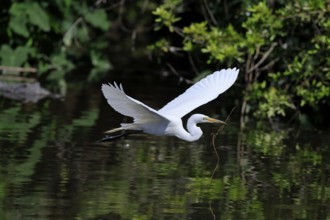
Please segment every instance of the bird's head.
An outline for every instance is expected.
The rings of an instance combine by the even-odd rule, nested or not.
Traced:
[[[209,123],[220,124],[227,125],[227,123],[221,120],[215,119],[205,115],[201,114],[197,114],[193,115],[195,117],[193,117],[196,123]]]

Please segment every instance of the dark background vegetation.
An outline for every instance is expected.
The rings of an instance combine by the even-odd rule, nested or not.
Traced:
[[[206,219],[330,219],[330,135],[328,127],[329,119],[329,0],[266,1],[220,0],[117,1],[103,0],[84,1],[62,0],[13,0],[0,3],[0,94],[6,82],[21,89],[20,83],[34,84],[39,82],[53,94],[61,93],[62,98],[39,98],[21,101],[0,97],[0,219]],[[239,67],[240,73],[237,82],[224,94],[196,111],[224,120],[235,104],[237,108],[230,117],[229,124],[215,138],[216,126],[201,125],[204,135],[198,142],[189,143],[176,138],[138,134],[104,144],[95,143],[108,130],[128,120],[108,106],[100,90],[100,84],[113,81],[122,82],[126,93],[153,107],[160,107],[177,95],[194,82],[217,69]]]
[[[329,119],[326,112],[329,108],[330,84],[330,55],[329,51],[330,36],[329,2],[325,0],[265,1],[252,0],[246,1],[236,1],[216,0],[212,1],[198,0],[186,1],[182,0],[150,1],[145,0],[131,1],[110,1],[104,0],[84,1],[62,0],[50,1],[40,0],[36,1],[22,0],[1,3],[0,37],[1,41],[0,55],[1,81],[18,81],[35,79],[53,91],[61,92],[64,96],[67,80],[84,80],[89,83],[99,83],[112,74],[112,70],[127,67],[127,62],[132,68],[131,74],[140,74],[139,67],[143,62],[143,73],[148,74],[172,75],[189,84],[219,68],[238,67],[241,72],[238,85],[242,88],[241,111],[242,116],[252,116],[271,120],[276,117],[291,118],[305,113],[312,117],[315,123],[321,124]],[[146,66],[150,66],[150,71],[146,71]]]

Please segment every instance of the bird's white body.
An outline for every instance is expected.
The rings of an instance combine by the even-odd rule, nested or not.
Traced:
[[[190,117],[187,122],[187,132],[183,127],[181,118],[194,109],[214,99],[233,85],[237,78],[239,70],[235,68],[217,71],[201,80],[189,88],[182,94],[167,104],[158,111],[153,109],[139,101],[130,97],[125,94],[121,85],[113,84],[102,84],[102,91],[110,106],[111,106],[118,112],[124,115],[135,118],[133,123],[122,123],[120,128],[115,129],[108,131],[110,133],[122,130],[133,130],[142,131],[149,134],[158,135],[175,136],[183,140],[190,141],[198,140],[202,135],[202,131],[196,124],[205,122],[212,123],[225,123],[219,120],[213,119],[201,114],[195,114]]]

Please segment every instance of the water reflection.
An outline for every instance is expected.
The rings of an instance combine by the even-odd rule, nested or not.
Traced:
[[[211,180],[212,173],[218,161],[211,145],[211,133],[217,131],[216,127],[203,125],[204,136],[199,142],[189,143],[170,137],[159,137],[144,135],[133,135],[123,139],[105,144],[95,144],[102,131],[118,125],[121,121],[121,116],[110,109],[100,95],[98,88],[90,89],[89,96],[82,95],[88,90],[84,88],[80,91],[73,90],[65,101],[51,100],[31,105],[5,101],[0,111],[0,162],[0,195],[1,203],[0,219],[237,219],[329,219],[330,180],[329,144],[330,136],[328,132],[318,133],[291,130],[287,128],[276,132],[266,127],[251,127],[247,130],[239,131],[238,118],[233,116],[231,123],[216,140],[216,148],[220,157],[219,166]],[[227,109],[214,103],[204,109],[211,115],[231,111],[231,106]]]

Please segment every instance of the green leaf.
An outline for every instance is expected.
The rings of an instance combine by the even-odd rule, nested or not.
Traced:
[[[74,28],[70,29],[66,32],[66,33],[63,38],[63,42],[66,47],[70,47],[72,45],[73,35]]]
[[[28,55],[32,53],[33,53],[33,49],[28,47],[17,47],[14,53],[15,58],[16,56],[15,62],[17,63],[14,63],[16,67],[17,66],[22,66],[24,62],[26,62],[28,59]]]
[[[100,81],[100,79],[104,78],[108,72],[104,69],[98,67],[94,67],[90,72],[87,79],[88,82],[96,82]]]
[[[74,68],[74,64],[68,60],[65,54],[63,53],[58,53],[60,54],[55,54],[50,57],[51,65],[56,69],[61,71],[62,72],[66,72],[72,70]]]
[[[9,11],[10,16],[9,25],[8,27],[14,32],[22,36],[27,37],[29,36],[29,32],[26,25],[27,24],[26,5],[25,3],[13,3],[10,8]]]
[[[92,64],[94,65],[92,66],[99,68],[99,69],[108,70],[111,68],[111,65],[109,61],[103,56],[102,55],[102,54],[95,51],[91,51],[90,55]]]
[[[45,10],[43,8],[42,9],[38,3],[30,3],[32,4],[27,4],[27,13],[29,17],[30,22],[38,27],[42,30],[46,32],[47,32],[50,30],[50,26],[49,17]]]
[[[90,73],[87,80],[89,81],[87,82],[94,82],[98,81],[103,77],[104,77],[109,70],[110,69],[112,68],[111,64],[106,57],[99,52],[92,50],[90,53],[91,61],[93,65],[93,68]]]
[[[75,37],[80,40],[78,41],[82,43],[86,42],[86,43],[90,41],[89,35],[88,32],[88,28],[86,24],[83,25],[78,28],[78,27],[76,28]]]
[[[60,69],[55,69],[51,71],[50,70],[49,76],[48,74],[47,80],[52,81],[56,81],[58,82],[64,79],[65,73],[65,72]]]
[[[7,45],[3,45],[0,50],[1,65],[8,66],[12,66],[11,64],[12,62],[11,56],[12,57],[14,52],[13,51],[11,47]]]
[[[22,17],[11,17],[9,23],[9,28],[14,32],[17,34],[27,38],[29,36],[29,32],[26,25],[26,19]]]
[[[26,6],[28,4],[24,3],[12,3],[11,8],[10,6],[9,12],[11,16],[25,16]]]
[[[84,17],[87,22],[96,28],[100,28],[101,30],[105,31],[110,27],[110,23],[107,17],[107,15],[104,9],[98,9],[91,12],[86,13]]]
[[[17,66],[15,67],[21,66],[27,61],[28,57],[28,55],[34,53],[34,49],[29,47],[18,47],[14,50],[8,45],[3,45],[0,50],[1,65],[8,66]]]

